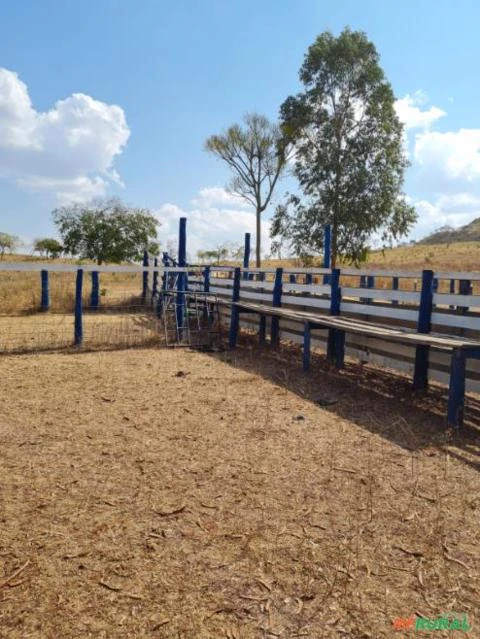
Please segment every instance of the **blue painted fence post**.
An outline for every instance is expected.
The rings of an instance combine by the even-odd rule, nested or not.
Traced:
[[[147,294],[148,288],[148,271],[143,271],[142,282],[142,302],[145,303],[146,301]],[[142,265],[145,266],[149,266],[149,258],[148,253],[145,249],[143,256]]]
[[[343,364],[343,351],[342,344],[344,341],[344,332],[336,329],[330,328],[328,332],[327,343],[327,360],[332,361],[341,359]],[[341,297],[340,280],[340,269],[332,269],[330,284],[331,288],[330,311],[330,316],[339,316],[340,314]]]
[[[152,299],[153,301],[158,293],[158,277],[159,275],[158,270],[155,270],[153,274],[152,289]],[[154,259],[154,267],[158,267],[158,259],[156,256]]]
[[[83,338],[83,320],[82,316],[83,312],[82,293],[83,285],[83,269],[78,269],[76,276],[75,310],[74,323],[74,344],[78,346],[82,344]]]
[[[367,276],[365,275],[360,275],[360,279],[359,286],[361,288],[366,288],[367,286]],[[360,298],[360,302],[364,304],[368,304],[369,302],[368,298]]]
[[[367,289],[371,289],[375,288],[375,277],[370,275],[368,275],[366,279],[366,283]],[[372,304],[373,301],[372,298],[367,298],[367,304]]]
[[[211,267],[207,265],[204,269],[204,277],[203,288],[205,293],[209,293],[210,291],[210,275]]]
[[[188,286],[187,273],[183,270],[178,273],[177,284],[177,298],[176,307],[178,334],[179,340],[182,339],[185,314],[185,292]],[[186,265],[186,217],[181,217],[179,223],[179,233],[178,256],[178,266],[183,269],[185,269]]]
[[[41,270],[41,310],[45,312],[49,310],[49,274],[47,270]]]
[[[277,268],[275,274],[275,278],[273,292],[272,307],[281,307],[282,288],[283,272],[283,268]],[[271,322],[271,343],[273,346],[277,346],[279,342],[279,318],[272,315]]]
[[[472,291],[471,281],[469,280],[468,280],[463,279],[459,280],[459,294],[462,295],[467,295],[465,296],[471,295]],[[468,312],[469,308],[470,307],[461,306],[459,309],[461,314],[464,315]]]
[[[162,290],[163,292],[167,291],[168,287],[169,277],[168,273],[164,270],[162,274]],[[163,252],[162,255],[162,264],[164,268],[168,268],[169,265],[168,254],[167,252]]]
[[[229,335],[229,348],[235,348],[237,342],[239,327],[239,309],[236,303],[240,298],[240,291],[241,269],[237,266],[234,270],[233,286],[232,293],[232,300],[231,315]]]
[[[303,345],[303,370],[308,371],[310,367],[311,351],[311,324],[307,321],[304,322]]]
[[[203,292],[207,294],[210,292],[210,266],[205,266],[203,270]],[[203,309],[203,318],[209,320],[209,326],[213,322],[214,316],[209,313],[209,304],[207,299],[205,298]]]
[[[324,247],[323,268],[330,269],[331,265],[331,225],[329,224],[324,227]],[[328,284],[330,277],[328,274],[325,274],[323,278],[323,284]]]
[[[243,280],[249,280],[249,274],[248,272],[250,256],[251,244],[251,233],[245,233],[244,245],[243,268],[248,270],[243,274]]]
[[[398,276],[394,276],[392,279],[392,290],[393,290],[397,291],[399,288],[399,278]],[[392,300],[392,305],[398,305],[398,300]]]
[[[463,424],[464,413],[465,391],[466,363],[466,354],[459,349],[453,351],[451,360],[449,392],[447,414],[447,422],[449,426],[453,426],[458,431]]]
[[[455,292],[455,279],[450,279],[449,290],[450,294],[454,294]],[[452,310],[456,307],[454,305],[450,305],[448,309]]]
[[[91,294],[90,305],[93,310],[98,309],[99,305],[99,271],[91,271]]]
[[[419,311],[417,330],[418,333],[428,334],[431,330],[431,319],[433,304],[433,283],[434,275],[432,270],[424,270],[422,273],[422,284]],[[429,346],[419,344],[416,348],[413,387],[417,390],[422,390],[428,387]]]

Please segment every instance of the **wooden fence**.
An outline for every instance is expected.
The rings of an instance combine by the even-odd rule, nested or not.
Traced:
[[[480,341],[480,273],[460,272],[433,272],[429,270],[420,272],[374,271],[344,268],[340,270],[339,279],[341,297],[340,315],[388,325],[405,326],[427,333],[458,335]],[[74,339],[77,344],[81,342],[81,312],[103,306],[99,295],[103,273],[138,274],[139,282],[138,294],[148,303],[157,298],[162,289],[183,285],[188,274],[188,289],[207,291],[221,298],[232,299],[234,266],[209,266],[166,268],[157,262],[149,266],[130,266],[55,264],[17,262],[13,263],[0,263],[0,272],[16,271],[20,274],[28,271],[37,273],[40,292],[39,310],[47,311],[49,304],[49,273],[70,273],[83,280],[77,284],[75,310]],[[273,305],[274,293],[282,307],[329,315],[332,290],[332,270],[324,268],[242,268],[241,273],[240,300]],[[361,361],[396,370],[412,375],[415,358],[415,347],[352,334],[347,336],[346,354]],[[429,355],[429,379],[445,383],[449,381],[449,355],[432,350]],[[301,344],[303,340],[303,327],[300,322],[279,320],[279,338]],[[480,393],[480,363],[475,360],[467,360],[467,390]],[[260,331],[259,316],[242,315],[241,327]],[[313,331],[312,348],[326,349],[325,332]],[[230,316],[230,309],[224,305],[221,318],[227,323]],[[81,304],[82,288],[84,300],[87,287],[88,305]],[[272,320],[267,318],[267,331]]]
[[[480,341],[480,273],[424,271],[420,272],[372,271],[345,268],[340,270],[340,286],[341,292],[340,315],[391,326],[404,326],[426,333],[457,335]],[[240,300],[272,305],[275,279],[281,278],[280,302],[282,307],[325,314],[330,313],[332,270],[317,268],[303,269],[291,268],[279,269],[267,268],[263,269],[242,269]],[[347,336],[346,355],[362,361],[413,375],[415,356],[415,347],[352,334]],[[220,297],[231,298],[233,283],[233,267],[209,267],[209,290]],[[431,350],[429,357],[429,379],[448,384],[451,357],[446,353]],[[303,326],[300,322],[280,320],[280,338],[301,344],[303,340]],[[480,361],[469,360],[467,366],[467,390],[480,393]],[[260,329],[258,316],[241,315],[241,326],[256,331]],[[326,350],[325,331],[313,332],[312,347]],[[206,279],[193,274],[189,279],[190,288],[204,289]],[[230,311],[226,306],[221,313],[224,321],[229,322]],[[271,321],[267,319],[267,331]]]

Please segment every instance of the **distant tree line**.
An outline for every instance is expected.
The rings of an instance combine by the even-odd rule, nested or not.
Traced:
[[[48,237],[36,239],[33,244],[33,251],[46,258],[56,258],[63,255],[96,261],[100,265],[106,262],[140,261],[145,250],[158,255],[157,228],[161,222],[148,210],[130,207],[117,198],[98,200],[89,203],[66,205],[55,209],[52,214],[60,239]],[[18,237],[0,232],[0,259],[7,253],[11,253],[22,244]]]
[[[216,248],[207,250],[197,250],[197,257],[200,263],[210,264],[219,264],[227,260],[238,261],[243,258],[244,247],[225,244],[219,244]]]

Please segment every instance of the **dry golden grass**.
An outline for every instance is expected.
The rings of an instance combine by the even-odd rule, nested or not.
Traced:
[[[438,271],[480,271],[480,242],[466,242],[449,245],[418,245],[371,252],[364,267],[371,269],[398,269],[404,271],[419,271],[426,268]],[[40,273],[6,272],[0,271],[0,314],[16,314],[38,310],[40,303]],[[103,273],[100,278],[103,305],[115,304],[122,299],[127,301],[137,296],[141,290],[141,275],[124,273]],[[55,311],[69,311],[73,309],[74,297],[74,274],[50,273],[51,308]],[[284,260],[267,260],[262,263],[266,267],[301,267],[301,262],[295,258]],[[6,257],[4,261],[33,261],[42,262],[41,259],[28,256],[15,255]],[[85,277],[84,298],[87,304],[90,287],[88,275]],[[390,287],[391,282],[380,278],[375,284],[379,287]],[[401,283],[401,288],[407,289],[415,287],[415,282],[406,280]],[[64,260],[43,261],[47,269],[49,264],[57,262],[69,263],[73,260]],[[447,292],[448,282],[440,282],[440,291]],[[344,280],[343,285],[358,285],[356,281]],[[321,266],[321,259],[314,260],[314,265]]]
[[[480,556],[479,441],[477,429],[454,443],[445,438],[440,417],[446,401],[439,390],[414,399],[402,379],[347,368],[341,375],[327,369],[322,359],[315,360],[316,377],[299,374],[298,357],[285,349],[261,354],[246,343],[239,351],[212,356],[181,350],[146,350],[68,355],[41,355],[0,358],[0,432],[2,488],[0,494],[0,635],[10,639],[129,638],[199,639],[390,638],[401,634],[392,630],[392,619],[417,614],[429,616],[452,610],[466,612],[474,628],[470,636],[478,636]]]
[[[39,310],[41,296],[40,273],[34,272],[0,271],[0,315],[15,315],[34,312]],[[100,273],[100,284],[101,304],[107,306],[121,302],[128,303],[138,297],[141,291],[141,274],[131,273]],[[60,312],[73,311],[75,298],[75,273],[57,273],[53,272],[49,274],[50,307],[53,312]],[[86,274],[84,280],[83,296],[85,304],[89,305],[89,297],[91,288],[88,274]]]
[[[369,255],[366,263],[362,267],[372,269],[390,269],[395,268],[408,271],[418,271],[424,269],[430,269],[438,271],[480,271],[480,242],[463,242],[449,245],[444,244],[436,245],[417,245],[394,248],[383,251],[372,251]],[[302,263],[297,259],[286,259],[282,260],[268,260],[263,262],[263,266],[271,266],[298,267]],[[322,267],[322,258],[314,259],[314,266]]]

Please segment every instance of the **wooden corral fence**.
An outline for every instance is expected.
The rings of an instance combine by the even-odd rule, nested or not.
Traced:
[[[421,332],[457,336],[480,340],[480,273],[422,271],[424,272],[371,271],[356,269],[340,269],[340,302],[339,315],[392,326],[403,326],[415,329],[421,328]],[[273,305],[273,293],[276,279],[281,281],[280,303],[282,307],[328,315],[330,311],[331,287],[331,270],[315,268],[308,269],[296,268],[274,269],[241,269],[240,300]],[[347,355],[368,362],[414,375],[415,348],[352,335],[345,346]],[[213,267],[209,268],[209,291],[227,299],[231,299],[234,280],[234,267]],[[439,353],[431,353],[429,360],[429,379],[448,384],[449,374],[449,361]],[[303,327],[300,322],[280,320],[279,338],[303,344]],[[480,393],[480,363],[473,360],[467,365],[467,390]],[[422,297],[422,282],[431,300],[431,313],[422,319],[423,329],[420,325],[420,305]],[[242,317],[241,326],[259,331],[261,327],[259,317]],[[194,275],[188,278],[190,288],[205,290],[205,278]],[[326,350],[326,337],[320,334],[312,337],[312,346]],[[224,307],[222,314],[226,322],[230,317],[230,308]],[[271,329],[269,319],[267,329]]]
[[[262,339],[269,331],[273,340],[286,340],[328,351],[328,336],[313,316],[332,315],[352,321],[339,324],[345,340],[344,348],[346,355],[365,362],[400,371],[414,377],[417,388],[424,388],[428,380],[449,384],[454,360],[452,353],[465,355],[465,386],[467,391],[480,392],[480,298],[480,273],[423,271],[419,272],[373,271],[358,269],[293,268],[239,269],[237,273],[232,267],[210,267],[208,278],[208,289],[221,298],[235,302],[223,305],[222,314],[225,322],[229,322],[236,307],[244,311],[239,318],[239,326],[257,331]],[[205,288],[205,278],[189,278],[190,287]],[[460,371],[459,388],[451,390],[459,396],[463,394],[463,379]],[[452,423],[458,424],[464,415],[456,414],[451,417]],[[463,410],[460,399],[452,412]],[[281,307],[281,312],[268,311],[267,307]],[[408,337],[393,328],[411,332]],[[309,325],[307,344],[305,325],[306,321]],[[417,339],[411,333],[426,336]]]
[[[257,304],[257,311],[239,316],[239,326],[257,332],[263,340],[269,332],[273,341],[286,340],[307,346],[305,323],[309,316],[308,347],[328,351],[328,334],[314,318],[333,315],[375,327],[398,328],[427,336],[447,336],[463,348],[471,348],[466,356],[465,387],[467,391],[480,393],[480,363],[475,349],[480,346],[480,273],[460,272],[434,272],[427,270],[420,272],[374,271],[361,269],[299,268],[242,268],[231,266],[188,266],[166,267],[156,259],[151,263],[146,255],[142,266],[109,266],[58,264],[45,265],[40,263],[0,263],[0,276],[14,272],[35,274],[40,291],[38,310],[45,312],[50,309],[50,276],[61,273],[70,273],[74,278],[70,344],[83,345],[85,317],[113,311],[105,303],[101,294],[103,276],[131,274],[135,279],[136,293],[130,309],[150,314],[149,332],[160,332],[156,323],[160,318],[159,307],[163,291],[180,290],[200,291],[214,295],[221,301],[220,317],[229,326],[235,304]],[[362,330],[346,331],[344,349],[347,356],[414,376],[439,382],[447,385],[451,379],[452,363],[451,352],[413,341],[392,338],[392,332]],[[281,308],[283,313],[260,312],[267,307]],[[0,348],[2,344],[2,325],[0,321]],[[92,325],[90,334],[96,330]]]

